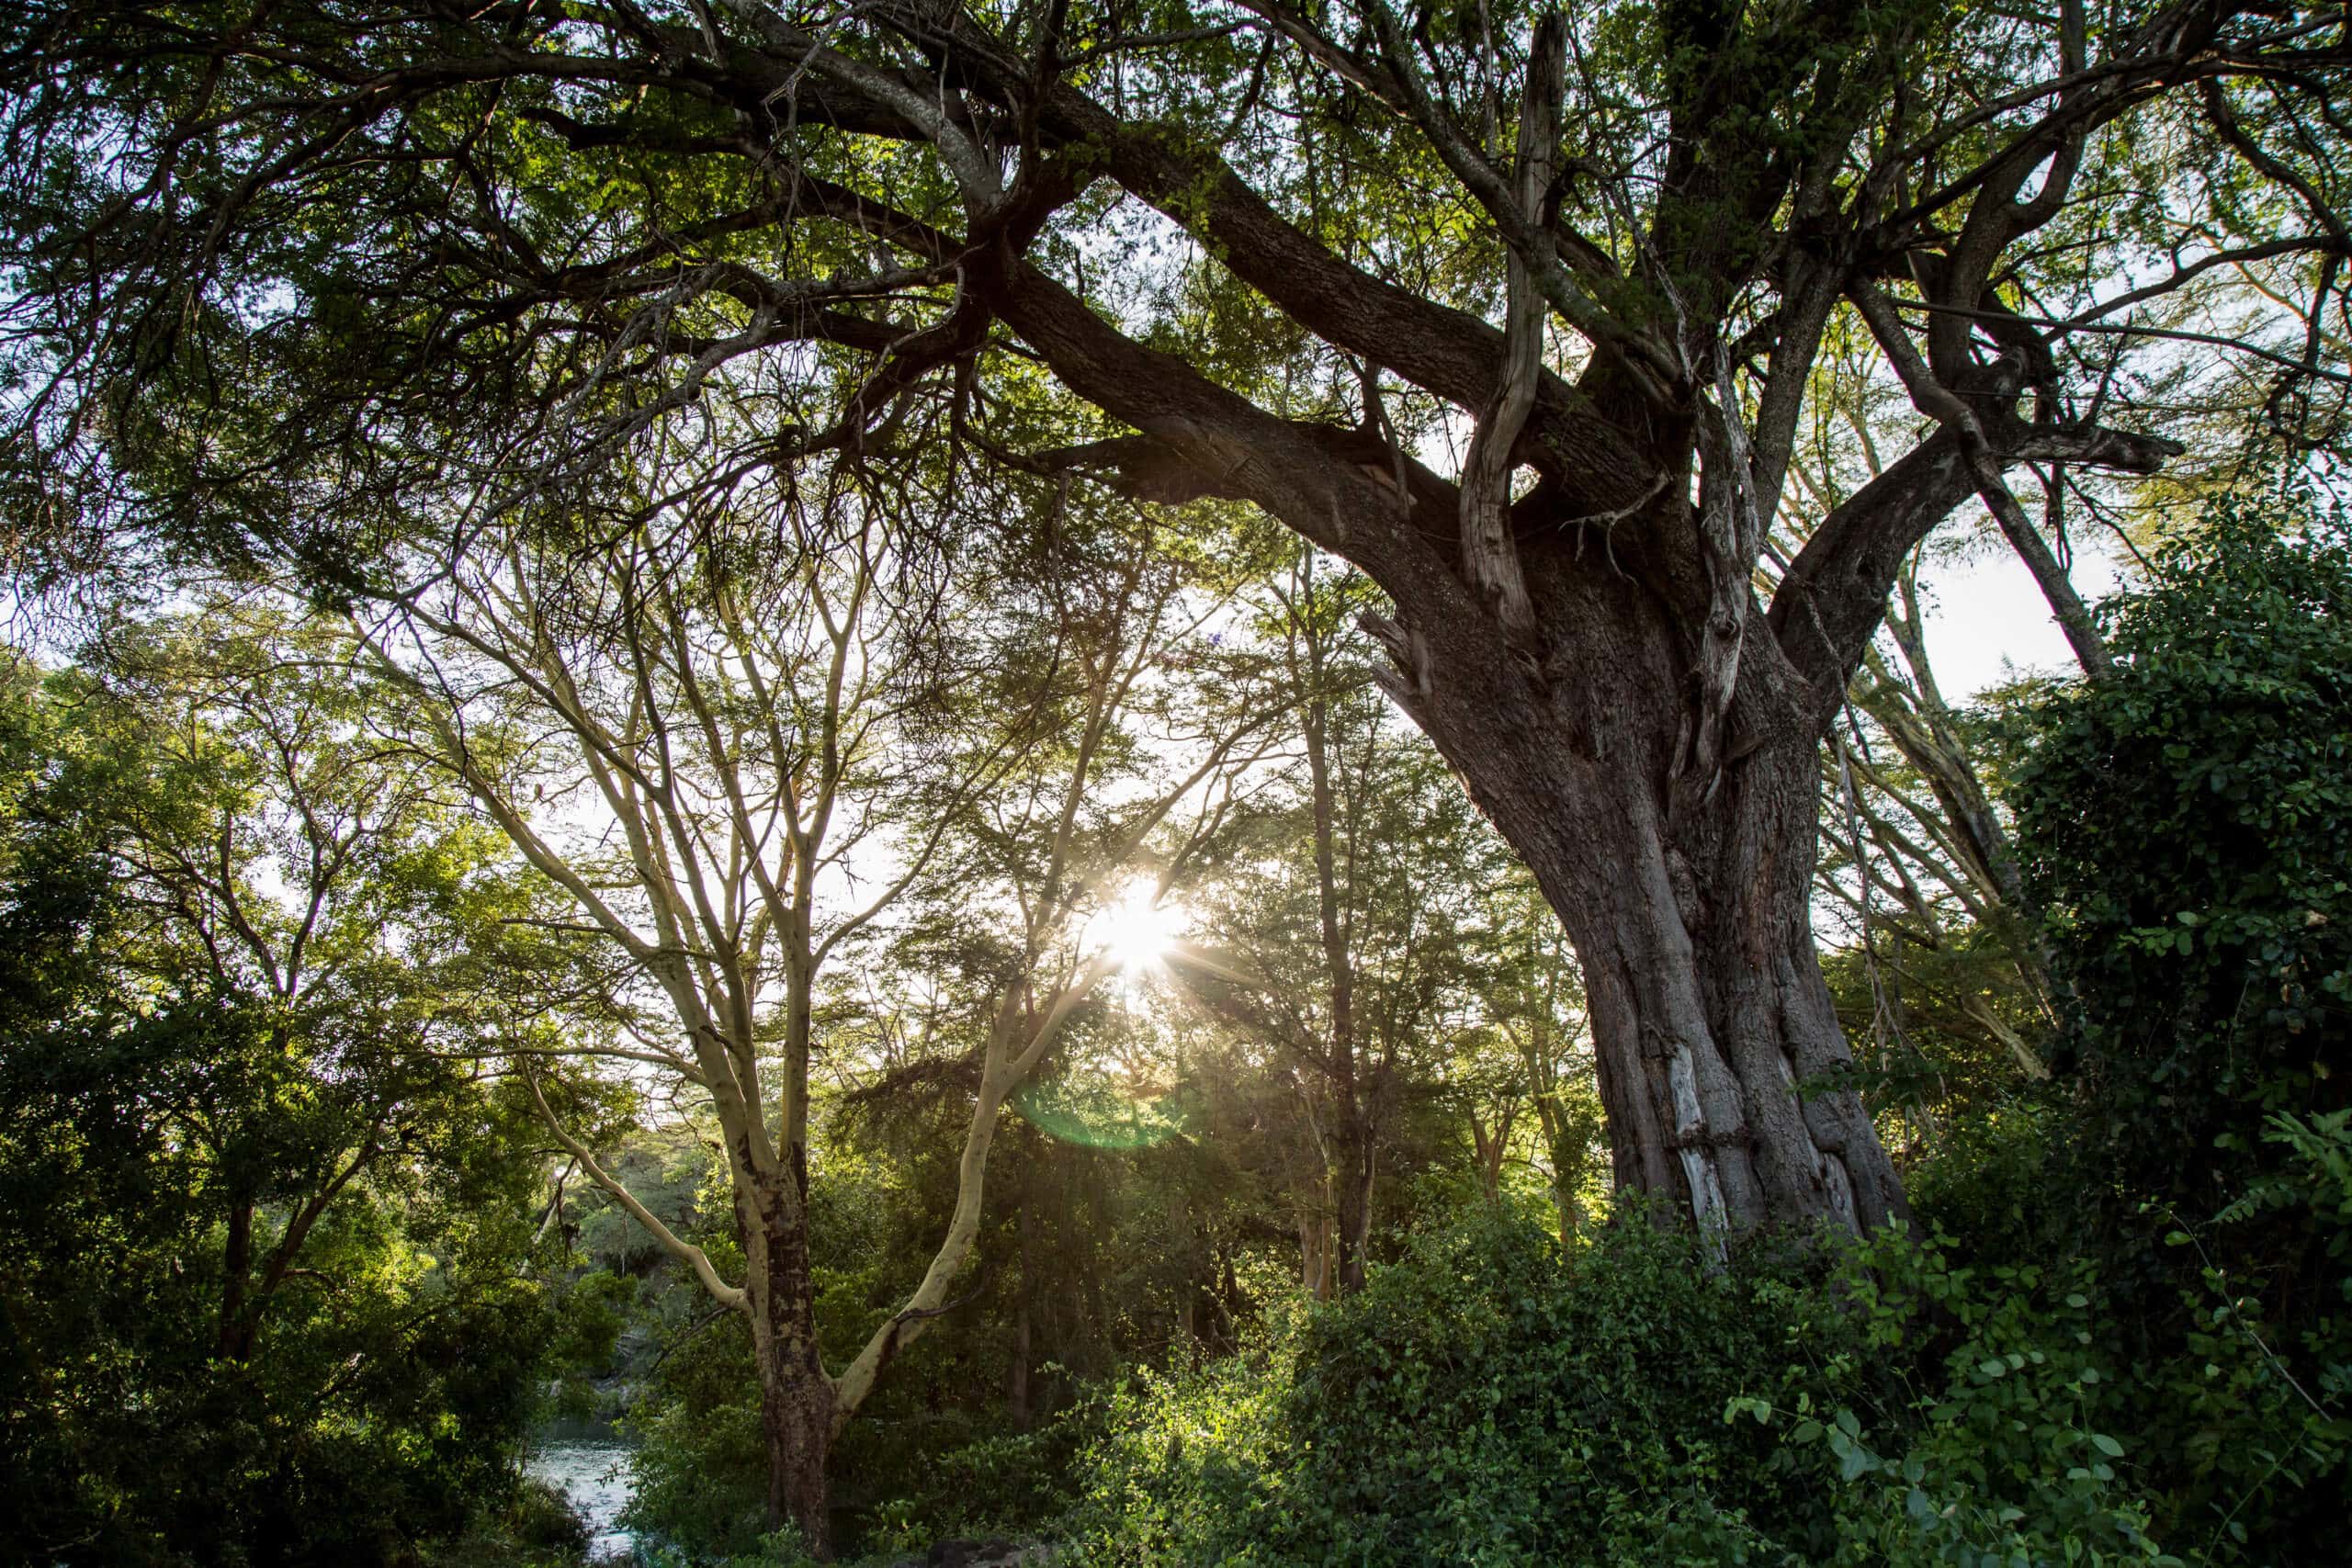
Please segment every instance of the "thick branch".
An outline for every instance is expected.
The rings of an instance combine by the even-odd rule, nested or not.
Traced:
[[[1542,363],[1544,313],[1529,263],[1510,245],[1507,252],[1505,360],[1496,400],[1476,426],[1464,464],[1459,509],[1463,571],[1473,592],[1491,606],[1507,637],[1535,660],[1541,658],[1539,629],[1510,525],[1511,456],[1533,406]],[[1557,159],[1566,48],[1560,17],[1547,14],[1537,28],[1519,129],[1517,197],[1522,212],[1539,213]]]

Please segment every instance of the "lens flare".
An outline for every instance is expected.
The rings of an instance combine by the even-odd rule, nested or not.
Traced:
[[[1183,1131],[1182,1116],[1165,1100],[1136,1099],[1114,1084],[1080,1077],[1024,1084],[1012,1095],[1012,1109],[1039,1130],[1063,1143],[1081,1147],[1112,1150],[1150,1147]]]
[[[1176,911],[1158,900],[1155,886],[1147,881],[1132,884],[1097,912],[1087,927],[1087,945],[1106,954],[1115,968],[1133,974],[1162,964],[1176,944],[1181,920]]]

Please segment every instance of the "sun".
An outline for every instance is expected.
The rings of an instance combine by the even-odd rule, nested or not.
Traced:
[[[1099,909],[1087,925],[1088,944],[1103,953],[1114,968],[1133,974],[1159,964],[1175,945],[1181,923],[1177,911],[1158,898],[1156,886],[1147,879],[1130,884]]]

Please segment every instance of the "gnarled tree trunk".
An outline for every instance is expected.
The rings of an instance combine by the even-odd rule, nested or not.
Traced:
[[[1407,596],[1388,637],[1408,661],[1396,691],[1530,867],[1566,925],[1582,964],[1620,1185],[1673,1196],[1699,1223],[1732,1230],[1821,1221],[1864,1228],[1905,1213],[1900,1182],[1855,1094],[1833,1081],[1850,1058],[1817,963],[1808,916],[1817,803],[1817,696],[1781,662],[1754,605],[1717,764],[1700,766],[1684,639],[1633,578],[1601,573],[1532,572],[1558,680],[1510,660],[1493,622],[1430,615]]]

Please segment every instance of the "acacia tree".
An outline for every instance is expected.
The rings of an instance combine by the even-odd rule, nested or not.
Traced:
[[[2008,831],[1980,764],[1984,738],[1977,721],[1948,697],[1928,657],[1924,570],[1929,557],[1967,551],[1975,542],[1958,536],[1915,546],[1897,569],[1881,634],[1866,649],[1823,748],[1822,856],[1815,882],[1839,958],[1862,982],[1845,1000],[1849,1029],[1858,1010],[1880,1052],[1891,1046],[1917,1066],[1905,1017],[1927,1001],[1939,1027],[2004,1054],[2030,1079],[2047,1076],[2031,1039],[2053,1020],[2042,960]],[[1883,446],[1903,441],[1907,411],[1900,385],[1881,374],[1867,342],[1835,334],[1821,356],[1789,477],[1815,512],[1826,513],[1883,472]],[[2035,467],[2062,605],[2074,604],[2069,518],[2121,531],[2103,484],[2055,467]],[[1784,564],[1804,544],[1801,517],[1766,553]],[[1997,525],[1984,517],[1977,527],[1997,538]],[[2096,639],[2086,645],[2095,662],[2105,651]]]
[[[2226,345],[2290,424],[2345,386],[2339,98],[2347,58],[2334,11],[2245,0],[2066,0],[2049,9],[1600,4],[1577,12],[1228,0],[1156,4],[626,0],[163,5],[50,0],[10,24],[7,137],[18,464],[25,505],[100,516],[117,496],[214,540],[293,546],[329,564],[383,495],[458,463],[540,484],[755,365],[788,367],[831,404],[773,433],[786,448],[865,451],[925,429],[971,459],[1100,477],[1144,498],[1239,497],[1359,567],[1391,597],[1392,688],[1531,867],[1581,957],[1619,1180],[1672,1194],[1705,1223],[1875,1222],[1903,1208],[1899,1183],[1857,1098],[1826,1085],[1848,1062],[1807,921],[1818,747],[1910,547],[1973,497],[2036,570],[2087,662],[2104,656],[2005,476],[2025,461],[2147,472],[2176,452],[2133,398],[2177,354]],[[1755,583],[1826,333],[1860,333],[1922,418],[1916,441],[1809,527],[1768,600]],[[289,542],[273,522],[298,484],[304,525]],[[1043,412],[1041,378],[1092,416]]]
[[[2030,904],[2026,897],[2006,822],[1995,806],[1974,752],[1984,726],[1948,704],[1926,659],[1915,570],[1906,565],[1888,620],[1902,662],[1871,649],[1824,751],[1822,832],[1828,847],[1815,878],[1828,920],[1867,994],[1868,1030],[1885,1062],[1889,1046],[1914,1069],[1923,1065],[1911,1032],[1916,1024],[1988,1048],[1994,1083],[2050,1076],[2033,1038],[2047,1032],[2057,1017]],[[1937,1071],[1936,1087],[1950,1089],[1947,1074]]]
[[[485,529],[354,624],[371,670],[407,687],[424,719],[416,742],[576,907],[568,919],[615,950],[616,1035],[518,1053],[540,1114],[571,1157],[751,1331],[769,1459],[769,1513],[825,1550],[828,1450],[892,1359],[938,1316],[976,1241],[998,1113],[1116,960],[1080,936],[1086,915],[1182,800],[1228,764],[1253,721],[1243,703],[1202,703],[1159,729],[1168,764],[1139,763],[1137,726],[1171,713],[1167,661],[1202,614],[1183,574],[1132,530],[1057,546],[1055,572],[1041,588],[1022,580],[1018,550],[944,572],[910,554],[896,496],[839,467],[819,475],[760,471],[699,489],[682,478],[652,496],[622,487],[592,516]],[[820,1358],[809,1234],[810,1064],[825,1047],[815,1020],[830,969],[888,930],[901,905],[924,889],[955,902],[969,935],[993,941],[952,1216],[921,1283],[837,1374]],[[634,1197],[538,1081],[537,1063],[567,1052],[622,1064],[717,1122],[745,1271],[740,1283]]]
[[[1516,1058],[1518,1085],[1534,1111],[1562,1244],[1569,1242],[1584,1221],[1586,1196],[1595,1179],[1604,1135],[1581,980],[1557,927],[1524,874],[1509,878],[1487,892],[1480,942],[1495,974],[1485,1000],[1490,1026]]]
[[[211,1353],[226,1363],[249,1361],[287,1290],[304,1278],[320,1237],[371,1188],[389,1193],[437,1162],[462,1170],[469,1134],[513,1134],[486,1113],[509,968],[557,972],[563,955],[509,935],[543,900],[498,839],[469,820],[446,784],[384,731],[399,694],[341,677],[334,641],[275,605],[224,604],[178,621],[114,626],[75,694],[86,711],[83,754],[60,766],[95,797],[85,809],[107,844],[124,909],[114,958],[158,995],[201,998],[223,1013],[222,1037],[243,1037],[251,1056],[221,1066],[219,1083],[183,1090],[184,1136],[211,1162],[221,1217],[218,1323]],[[498,1157],[498,1140],[482,1136],[484,1161]],[[561,1005],[551,984],[541,1005]]]
[[[1202,901],[1211,950],[1241,955],[1240,963],[1175,964],[1188,995],[1275,1054],[1295,1082],[1319,1177],[1301,1233],[1305,1282],[1326,1294],[1363,1286],[1383,1136],[1418,1065],[1470,1008],[1478,980],[1465,937],[1502,851],[1423,739],[1398,726],[1367,678],[1369,647],[1348,625],[1349,611],[1366,598],[1365,585],[1299,546],[1268,591],[1264,615],[1288,714],[1286,798],[1276,808],[1261,795],[1256,817],[1227,847],[1225,874]]]

